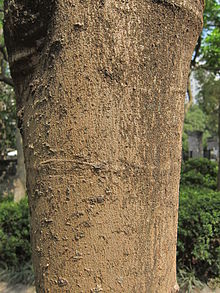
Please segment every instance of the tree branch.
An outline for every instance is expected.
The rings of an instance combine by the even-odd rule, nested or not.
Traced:
[[[185,116],[186,114],[189,110],[193,103],[194,99],[191,87],[190,75],[189,73],[187,87],[187,92],[189,100],[187,104],[185,106]]]
[[[8,58],[5,46],[4,45],[0,45],[0,52],[2,53],[4,60],[8,62]]]
[[[196,47],[195,48],[195,54],[192,60],[191,61],[191,69],[193,66],[194,68],[196,64],[196,60],[199,54],[199,52],[201,45],[201,33],[199,37],[200,38],[198,38]]]
[[[206,64],[196,64],[196,66],[194,68],[195,70],[202,69],[206,71],[213,72],[214,74],[218,74],[219,73],[219,69],[218,68],[214,69],[216,68],[213,68],[213,66],[210,66]]]
[[[0,75],[0,81],[4,82],[4,83],[13,87],[14,85],[12,78],[8,77],[6,74],[6,61],[2,58],[0,61],[1,74]]]
[[[2,74],[0,74],[0,81],[4,82],[4,83],[13,87],[14,85],[12,78],[10,78]]]

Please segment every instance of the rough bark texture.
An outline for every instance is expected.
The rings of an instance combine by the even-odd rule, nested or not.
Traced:
[[[126,292],[169,293],[177,291],[176,280],[176,244],[179,176],[181,156],[181,137],[185,95],[189,65],[192,53],[202,25],[202,4],[199,0],[175,1],[138,0],[124,1],[102,0],[98,1],[76,0],[39,1],[7,0],[5,10],[5,34],[11,68],[18,99],[18,116],[23,133],[32,229],[33,258],[38,292]]]

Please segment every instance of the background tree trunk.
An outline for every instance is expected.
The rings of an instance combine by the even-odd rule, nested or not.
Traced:
[[[9,55],[10,65],[18,99],[18,116],[23,133],[32,231],[33,258],[38,292],[132,292],[163,293],[176,291],[176,241],[182,122],[184,114],[184,102],[189,65],[192,53],[202,25],[202,6],[200,1],[152,1],[148,0],[120,1],[73,1],[67,0],[26,2],[28,1],[6,1],[5,14],[5,36]]]
[[[25,198],[26,190],[26,174],[24,162],[24,158],[23,149],[22,138],[20,134],[20,132],[18,128],[16,128],[16,139],[17,157],[16,176],[14,182],[14,201],[16,202],[20,201],[24,196]]]

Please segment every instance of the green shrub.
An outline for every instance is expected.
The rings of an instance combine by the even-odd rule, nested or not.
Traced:
[[[205,158],[200,158],[198,159],[190,159],[182,164],[181,175],[181,185],[187,185],[202,186],[207,188],[216,189],[217,183],[217,178],[218,168],[217,163],[209,160]]]
[[[186,268],[187,269],[179,269],[178,272],[177,278],[180,289],[179,293],[190,293],[195,292],[194,289],[198,289],[202,290],[204,286],[204,284],[197,278],[194,270]]]
[[[185,187],[181,189],[180,196],[179,221],[178,226],[178,245],[177,260],[179,269],[186,268],[194,268],[197,277],[203,278],[205,281],[211,277],[217,277],[220,273],[220,245],[219,247],[220,239],[220,193],[207,189]]]
[[[0,267],[0,281],[6,282],[10,284],[15,284],[20,283],[29,285],[33,285],[34,283],[34,275],[32,263],[31,261],[30,261],[18,267],[11,267],[9,268],[5,265]]]
[[[0,265],[3,264],[9,268],[22,266],[26,263],[30,261],[31,257],[30,234],[30,229],[28,211],[28,207],[27,198],[26,198],[17,203],[10,200],[5,200],[0,203]]]

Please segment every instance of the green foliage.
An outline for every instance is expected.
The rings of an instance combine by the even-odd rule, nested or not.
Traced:
[[[220,25],[220,15],[219,13],[220,9],[220,5],[218,0],[206,0],[205,3],[204,20],[204,29],[208,29],[210,30],[214,27],[219,27]]]
[[[0,203],[0,281],[4,281],[9,283],[13,283],[34,284],[34,275],[31,260],[30,234],[30,230],[28,208],[27,198],[23,199],[18,203],[13,202],[13,197],[9,197],[5,198],[1,198]]]
[[[203,175],[206,176],[206,175],[210,175],[211,177],[215,177],[217,174],[217,162],[214,162],[209,160],[205,158],[197,158],[195,159],[190,159],[184,163],[183,162],[182,168],[182,172],[185,173],[195,169]]]
[[[216,189],[217,183],[217,177],[218,169],[217,162],[213,162],[205,158],[201,158],[197,159],[190,159],[182,164],[181,173],[181,185],[201,186],[204,188]]]
[[[12,148],[12,149],[16,148],[15,132],[16,126],[16,110],[15,99],[13,91],[9,86],[1,86],[0,91],[0,127],[1,131],[0,150],[0,157],[5,157],[8,149]]]
[[[181,173],[180,206],[179,206],[178,238],[177,251],[177,258],[179,282],[181,285],[182,292],[192,292],[193,287],[198,287],[198,280],[207,281],[212,277],[215,281],[220,273],[220,249],[219,245],[220,241],[220,193],[208,188],[216,189],[216,179],[218,170],[217,163],[204,158],[200,159],[191,159],[183,163]]]
[[[15,147],[15,138],[16,116],[16,110],[14,93],[11,87],[1,82],[0,85],[0,159],[5,158],[8,149],[12,148],[13,150]],[[3,27],[3,18],[4,16],[3,11],[3,7],[4,1],[0,0],[0,48],[1,46],[0,55],[0,74],[6,78],[10,78],[10,73],[6,49],[4,44]]]
[[[30,261],[19,267],[8,267],[4,265],[4,267],[1,266],[0,269],[0,281],[2,281],[6,282],[10,284],[15,284],[19,283],[31,285],[34,284],[34,276],[33,267],[31,261]]]
[[[216,78],[215,74],[213,73],[202,70],[198,70],[196,74],[196,76],[199,81],[201,85],[197,96],[197,100],[199,104],[199,106],[206,115],[207,119],[206,128],[212,136],[214,136],[218,134],[218,116],[220,100],[220,79]]]
[[[28,209],[27,198],[26,198],[17,203],[10,200],[5,200],[0,203],[0,267],[3,263],[7,267],[12,267],[17,268],[23,266],[30,261],[31,257],[30,236],[30,229],[28,213]]]
[[[187,153],[188,151],[188,133],[191,132],[195,131],[199,131],[203,132],[203,145],[205,145],[208,137],[210,136],[210,132],[207,129],[207,120],[208,118],[204,111],[196,104],[192,105],[189,110],[186,114],[184,122],[183,134],[182,139],[182,143],[183,151]]]
[[[201,85],[199,89],[199,93],[197,97],[197,101],[198,100],[202,110],[206,112],[208,114],[212,111],[218,108],[220,89],[219,90],[220,83],[219,79],[211,72],[207,72],[203,70],[198,70],[196,73],[196,77],[199,82]]]
[[[219,73],[220,67],[220,29],[217,27],[215,27],[207,36],[204,41],[204,43],[202,47],[202,53],[203,57],[201,58],[206,61],[205,67],[207,67],[207,69],[215,74]]]
[[[219,245],[220,239],[219,237],[220,233],[220,193],[208,189],[187,187],[182,187],[180,193],[179,223],[178,224],[178,247],[177,260],[179,268],[194,268],[195,275],[201,279],[206,280],[211,277],[217,277],[220,273],[220,249]]]
[[[203,284],[196,276],[195,270],[186,268],[184,269],[179,269],[178,272],[177,276],[179,287],[180,285],[180,293],[193,293],[194,288],[201,289],[203,288]]]
[[[219,81],[220,59],[220,5],[218,0],[205,0],[204,23],[203,30],[198,40],[192,60],[191,65],[191,69],[194,73],[194,75],[198,82],[199,86],[199,93],[196,98],[200,109],[206,117],[204,139],[203,143],[206,144],[206,139],[208,135],[215,136],[218,132],[218,113],[220,92],[220,79]],[[183,148],[186,153],[187,151],[187,136],[186,131],[184,131],[183,140]],[[195,121],[199,121],[203,122],[202,116],[199,117],[199,113],[192,113],[195,117]],[[201,124],[196,127],[200,128]]]
[[[216,47],[216,43],[219,38],[218,35],[219,35],[220,21],[220,15],[219,13],[220,9],[220,5],[218,0],[205,0],[205,8],[203,17],[204,21],[203,28],[202,32],[198,40],[193,56],[193,60],[194,60],[191,65],[194,67],[197,62],[203,60],[202,67],[207,69],[213,71],[212,65],[217,69],[217,65],[215,61],[214,60],[216,56],[218,58],[216,54],[218,48]],[[205,50],[209,50],[209,54],[205,54]],[[201,63],[196,65],[196,67],[200,67]]]
[[[4,13],[3,12],[4,0],[0,0],[0,30],[3,30],[3,23]],[[1,33],[0,38],[0,42],[1,44],[3,40],[3,36]]]
[[[205,131],[206,125],[206,120],[207,118],[204,112],[200,109],[198,105],[194,104],[187,113],[185,118],[184,129],[185,132],[200,131]]]
[[[205,63],[203,67],[209,71],[209,72],[213,72],[215,75],[219,73],[220,67],[220,12],[219,14],[220,9],[220,5],[218,0],[206,0],[205,6],[204,17],[204,23],[202,47],[201,54],[202,52],[202,59]]]
[[[213,289],[214,291],[216,288],[220,288],[220,275],[217,277],[209,280],[208,284],[209,288]]]

